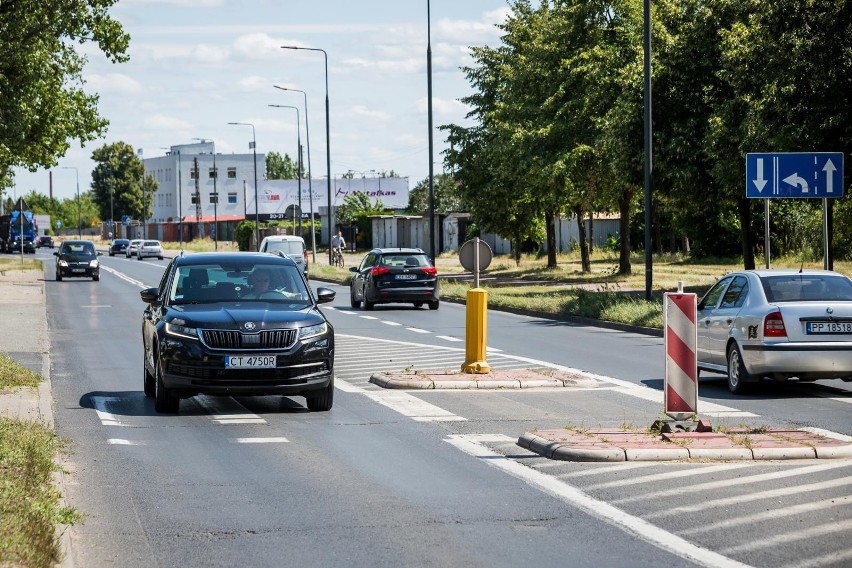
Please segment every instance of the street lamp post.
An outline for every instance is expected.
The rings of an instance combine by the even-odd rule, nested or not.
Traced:
[[[76,180],[77,199],[78,211],[78,237],[82,240],[81,221],[81,205],[80,201],[79,180],[79,172],[77,167],[71,166],[64,166],[63,169],[71,169],[75,170]]]
[[[314,227],[314,214],[312,184],[312,173],[310,144],[307,99],[307,95],[305,91],[272,85],[276,88],[281,90],[298,92],[303,94],[305,106],[306,126],[306,135],[308,170],[309,175],[308,179],[309,193],[310,225],[312,252],[312,262],[316,262],[316,241]]]
[[[433,118],[432,95],[432,61],[431,38],[431,23],[430,2],[427,0],[427,85],[428,113],[429,181],[430,225],[429,231],[430,239],[430,255],[434,264],[436,262],[435,245],[435,209],[434,186],[433,142]]]
[[[328,247],[329,265],[333,265],[331,240],[334,221],[331,199],[331,186],[332,182],[331,171],[330,148],[329,90],[328,85],[328,56],[325,50],[318,48],[313,48],[290,46],[280,46],[284,49],[315,51],[323,52],[325,65],[325,88],[326,92],[325,101],[326,127],[327,165],[327,196],[329,220],[328,233]]]
[[[254,178],[255,182],[254,186],[255,196],[255,228],[256,250],[259,251],[260,240],[259,235],[259,213],[258,190],[257,165],[256,152],[256,132],[254,124],[241,122],[229,122],[228,125],[243,125],[252,127],[253,136],[253,140],[251,144],[251,147],[253,151],[254,171]]]
[[[271,104],[267,106],[278,108],[289,108],[296,111],[297,119],[297,168],[298,199],[299,217],[299,221],[298,225],[301,233],[301,209],[302,205],[301,200],[301,189],[302,169],[301,150],[300,127],[300,113],[298,107],[286,105]],[[295,225],[294,227],[294,234],[295,232]]]

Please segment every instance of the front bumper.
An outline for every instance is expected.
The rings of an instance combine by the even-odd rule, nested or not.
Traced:
[[[164,385],[184,398],[198,394],[233,395],[300,395],[327,387],[333,379],[333,339],[326,337],[297,344],[289,350],[260,350],[248,352],[244,350],[212,350],[198,341],[177,339],[168,336],[161,339],[161,353]],[[225,359],[226,355],[247,355],[276,355],[276,367],[261,369],[225,369]]]
[[[99,268],[93,268],[88,266],[84,267],[70,265],[67,267],[57,267],[56,269],[59,275],[63,277],[83,277],[88,278],[99,277]]]
[[[852,350],[849,343],[840,342],[804,343],[765,343],[742,345],[743,358],[746,368],[750,374],[757,376],[792,377],[815,379],[852,378]]]

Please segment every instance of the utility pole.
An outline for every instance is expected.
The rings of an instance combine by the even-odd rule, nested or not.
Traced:
[[[196,206],[196,221],[197,225],[196,230],[196,236],[201,237],[203,234],[203,228],[201,219],[202,213],[202,208],[200,194],[199,168],[197,156],[193,158],[193,165],[195,176],[195,190],[193,200]]]

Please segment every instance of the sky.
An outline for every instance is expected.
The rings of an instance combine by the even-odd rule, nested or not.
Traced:
[[[123,140],[147,158],[161,156],[173,145],[213,139],[218,153],[251,153],[252,127],[228,125],[232,122],[253,123],[258,153],[276,152],[297,157],[297,110],[268,105],[297,106],[306,170],[308,144],[314,179],[326,176],[325,58],[322,52],[281,49],[285,45],[321,49],[327,52],[331,169],[333,178],[352,170],[356,176],[374,176],[373,171],[392,171],[409,178],[411,188],[429,174],[427,62],[427,0],[412,0],[119,0],[110,12],[131,36],[128,63],[112,64],[92,45],[83,46],[89,60],[83,75],[86,90],[100,95],[99,113],[111,122],[105,136],[82,147],[76,140],[53,169],[53,196],[59,199],[75,197],[78,173],[81,193],[91,188],[92,152],[105,145]],[[461,68],[472,63],[469,47],[500,44],[500,30],[496,27],[508,14],[507,0],[431,0],[432,99],[434,131],[434,173],[442,173],[444,139],[440,124],[466,124],[467,107],[459,100],[473,92]],[[47,194],[51,183],[47,169],[33,173],[16,167],[14,192],[19,196],[33,190]],[[305,91],[306,95],[278,90],[273,85]]]

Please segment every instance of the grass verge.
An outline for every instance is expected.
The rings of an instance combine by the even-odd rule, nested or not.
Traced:
[[[61,504],[61,495],[51,481],[51,475],[60,469],[55,459],[67,443],[43,425],[35,422],[0,418],[0,566],[38,568],[54,566],[60,559],[61,553],[55,527],[60,524],[72,524],[80,519],[79,513]],[[41,380],[41,376],[21,366],[0,352],[0,390],[22,387],[37,387]]]

